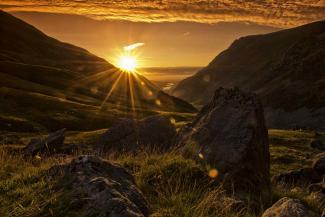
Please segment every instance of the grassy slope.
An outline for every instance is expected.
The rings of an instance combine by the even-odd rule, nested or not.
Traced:
[[[226,208],[231,204],[221,199],[224,195],[221,189],[210,189],[214,181],[208,177],[206,169],[192,160],[186,159],[174,153],[160,154],[151,154],[143,153],[137,156],[123,156],[115,157],[111,155],[104,157],[119,163],[128,168],[135,177],[137,184],[148,200],[153,216],[157,217],[168,216],[204,217],[227,216],[238,216],[238,213],[233,213]],[[75,196],[73,191],[62,189],[62,180],[44,181],[41,174],[52,165],[69,161],[69,159],[55,158],[34,159],[26,161],[17,155],[8,153],[8,146],[2,145],[0,152],[0,178],[0,216],[35,216],[41,213],[51,213],[55,216],[67,216],[70,198]],[[275,174],[292,169],[298,169],[304,166],[310,166],[312,157],[315,153],[309,148],[309,141],[312,136],[310,132],[289,131],[281,130],[269,130],[271,157],[271,173]],[[283,196],[287,196],[300,198],[312,211],[311,216],[316,216],[319,211],[314,203],[308,199],[306,192],[295,192],[273,187],[273,202]],[[66,141],[91,145],[103,130],[84,132],[69,132]],[[36,134],[12,134],[7,134],[7,140],[12,140],[18,136],[25,143]],[[11,149],[16,149],[20,145],[11,144]],[[271,203],[265,203],[264,208],[268,207]],[[1,144],[8,143],[4,139]],[[253,216],[247,212],[245,216]]]

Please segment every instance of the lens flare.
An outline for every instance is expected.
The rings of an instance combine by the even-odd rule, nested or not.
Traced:
[[[125,56],[121,56],[118,61],[118,67],[124,71],[129,72],[134,72],[136,69],[137,65],[137,61],[135,57],[128,55],[123,55]]]
[[[211,178],[217,178],[219,174],[218,170],[216,169],[211,169],[208,174]]]

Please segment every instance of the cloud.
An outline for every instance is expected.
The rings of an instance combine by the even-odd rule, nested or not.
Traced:
[[[144,43],[137,43],[133,44],[123,47],[124,51],[130,51],[135,49],[144,45]]]
[[[206,23],[216,23],[221,21],[232,22],[250,22],[259,24],[283,27],[295,26],[318,20],[325,19],[325,0],[288,0],[284,1],[274,0],[149,0],[135,0],[131,1],[127,0],[73,0],[69,1],[61,0],[1,0],[0,8],[10,11],[25,11],[44,12],[74,14],[83,15],[100,20],[127,20],[137,22],[165,22],[186,21]]]

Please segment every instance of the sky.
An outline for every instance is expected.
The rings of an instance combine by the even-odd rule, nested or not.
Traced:
[[[119,53],[123,52],[124,47],[134,44],[142,44],[134,49],[137,54],[140,67],[206,66],[218,53],[225,49],[236,39],[246,35],[267,33],[301,25],[315,21],[325,19],[325,0],[289,0],[285,1],[275,0],[148,0],[95,0],[91,1],[83,0],[30,0],[0,0],[0,8],[28,22],[47,34],[60,40],[82,47],[114,64]]]

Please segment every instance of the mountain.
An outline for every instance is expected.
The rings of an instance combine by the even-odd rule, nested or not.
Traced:
[[[181,81],[173,91],[172,94],[200,106],[206,104],[211,98],[215,90],[219,87],[229,87],[236,86],[245,91],[253,91],[261,97],[265,108],[265,113],[268,127],[285,128],[303,127],[321,129],[325,129],[325,21],[320,21],[298,27],[262,35],[256,35],[244,37],[234,41],[229,48],[222,52],[206,67],[199,71],[193,76]]]
[[[60,127],[67,127],[73,129],[87,129],[107,126],[110,122],[118,116],[139,116],[152,113],[169,112],[191,113],[196,112],[195,108],[187,102],[164,93],[155,85],[140,74],[123,72],[105,60],[94,55],[82,48],[66,43],[61,42],[46,35],[34,27],[15,17],[3,11],[0,12],[0,115],[1,129],[7,130],[24,128],[26,130],[31,128],[30,123],[32,123],[34,130],[43,129],[56,129]]]

